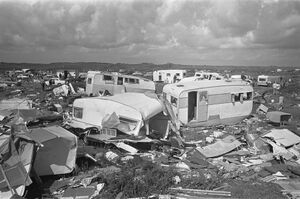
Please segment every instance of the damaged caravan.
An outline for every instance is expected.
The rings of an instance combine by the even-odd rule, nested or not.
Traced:
[[[250,114],[253,106],[253,88],[247,83],[243,81],[215,80],[202,80],[204,81],[187,82],[165,85],[163,89],[163,98],[170,102],[174,112],[182,124],[190,126],[204,126],[218,124],[234,124]]]
[[[139,135],[142,127],[146,127],[144,133],[149,133],[149,122],[151,118],[157,115],[163,111],[163,106],[154,93],[125,93],[117,95],[102,97],[96,97],[84,98],[76,99],[73,104],[72,120],[69,125],[75,128],[79,128],[84,129],[91,127],[96,127],[100,129],[106,128],[111,130],[108,132],[114,132],[116,137],[117,130],[130,135]]]
[[[185,77],[187,72],[188,71],[184,70],[178,69],[180,70],[158,70],[153,72],[153,81],[158,82],[170,83],[174,83],[179,81]]]
[[[95,71],[88,71],[86,82],[86,93],[89,95],[98,96],[100,91],[101,92],[107,91],[111,94],[113,95],[126,92],[146,92],[148,91],[155,92],[155,85],[153,81],[143,78],[130,75],[125,75],[118,73],[114,73]]]

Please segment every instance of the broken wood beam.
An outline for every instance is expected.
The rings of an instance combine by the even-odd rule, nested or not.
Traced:
[[[191,193],[204,195],[208,195],[223,196],[231,196],[231,192],[225,191],[218,191],[208,190],[192,189],[176,188],[169,188],[172,190],[182,192]]]

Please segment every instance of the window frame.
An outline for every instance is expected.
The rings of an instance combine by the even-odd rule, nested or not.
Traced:
[[[83,118],[83,108],[81,107],[73,107],[73,114],[74,118],[81,119]]]

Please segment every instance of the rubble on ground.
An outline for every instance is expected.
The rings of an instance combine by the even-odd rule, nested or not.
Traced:
[[[23,196],[25,187],[29,190],[27,197],[31,194],[38,194],[46,198],[197,198],[203,197],[234,198],[241,198],[241,193],[234,187],[241,186],[252,186],[254,190],[257,185],[275,191],[268,196],[282,192],[282,197],[299,198],[300,160],[300,130],[292,113],[286,112],[287,103],[280,97],[267,93],[255,95],[264,100],[257,100],[252,112],[248,117],[234,125],[218,125],[203,127],[190,127],[178,125],[179,121],[168,105],[162,105],[156,102],[159,109],[149,117],[144,112],[139,122],[147,126],[146,122],[155,123],[155,128],[143,129],[141,124],[137,130],[134,125],[123,126],[118,117],[117,110],[112,111],[107,106],[109,114],[104,115],[99,123],[106,128],[89,127],[81,128],[69,125],[72,121],[72,106],[75,99],[85,96],[80,87],[76,93],[72,85],[56,87],[46,86],[42,91],[40,83],[32,82],[33,86],[39,87],[39,92],[34,92],[30,89],[24,90],[23,86],[30,83],[23,83],[19,86],[3,86],[6,97],[0,100],[0,149],[1,153],[0,198],[16,194]],[[153,122],[150,118],[156,115],[163,111]],[[17,174],[21,174],[19,178],[13,180]],[[16,168],[14,172],[9,172],[12,167]],[[138,133],[127,133],[134,130]],[[251,187],[248,194],[251,198]]]

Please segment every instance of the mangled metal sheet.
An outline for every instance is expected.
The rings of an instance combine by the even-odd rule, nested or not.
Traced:
[[[270,139],[272,139],[278,143],[279,143],[285,147],[287,147],[300,143],[300,137],[295,134],[289,130],[287,129],[272,129],[270,133],[268,133],[262,137],[272,138]]]
[[[223,139],[218,141],[213,144],[203,147],[204,148],[198,147],[196,148],[198,151],[206,157],[208,158],[217,157],[227,153],[233,150],[241,145],[242,143],[235,139],[233,136],[229,135]]]

